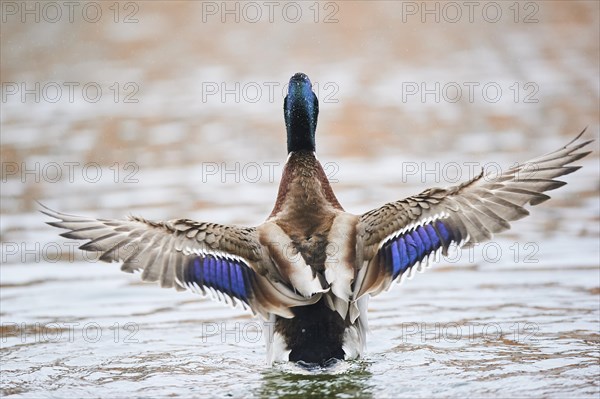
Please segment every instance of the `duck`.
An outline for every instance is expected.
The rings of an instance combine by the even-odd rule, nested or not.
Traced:
[[[486,241],[511,227],[510,223],[529,215],[528,208],[542,203],[551,198],[545,193],[566,184],[556,178],[576,171],[581,167],[570,165],[592,152],[581,150],[594,140],[582,140],[585,129],[569,143],[555,151],[495,174],[482,173],[461,184],[444,188],[430,188],[416,195],[388,203],[360,215],[346,212],[338,200],[316,155],[315,137],[320,103],[306,73],[296,73],[290,79],[283,106],[288,154],[272,211],[263,223],[253,228],[184,219],[153,221],[137,216],[119,220],[84,217],[59,212],[40,204],[42,213],[54,219],[48,225],[68,230],[59,235],[69,239],[86,240],[80,250],[98,252],[100,261],[121,263],[121,270],[130,273],[139,272],[142,281],[159,283],[160,287],[191,291],[231,306],[247,309],[271,327],[265,329],[267,361],[315,364],[356,359],[363,355],[366,345],[368,303],[370,299],[436,262],[451,249],[467,248]]]

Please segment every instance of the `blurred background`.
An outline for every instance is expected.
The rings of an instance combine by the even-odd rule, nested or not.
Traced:
[[[139,283],[137,277],[119,273],[117,265],[104,265],[89,259],[47,225],[34,200],[65,212],[108,218],[121,218],[132,213],[155,219],[185,218],[246,225],[260,224],[271,211],[287,150],[282,105],[288,79],[297,71],[309,74],[321,103],[316,149],[343,207],[357,214],[430,187],[457,184],[483,169],[495,171],[559,148],[588,126],[585,138],[598,139],[600,122],[599,3],[595,1],[435,2],[390,1],[268,2],[156,1],[108,2],[1,2],[1,203],[2,391],[4,395],[139,395],[278,396],[292,395],[395,396],[401,391],[410,396],[597,396],[599,391],[600,200],[598,140],[578,173],[564,177],[568,184],[491,245],[461,255],[372,300],[370,345],[365,360],[328,374],[307,377],[293,370],[272,370],[264,365],[264,343],[207,333],[205,323],[260,329],[243,310],[231,310],[188,293],[178,293]],[[452,337],[435,323],[456,323],[460,332],[477,331],[473,336]],[[98,341],[89,338],[88,325],[103,333]],[[136,325],[135,343],[122,339]]]

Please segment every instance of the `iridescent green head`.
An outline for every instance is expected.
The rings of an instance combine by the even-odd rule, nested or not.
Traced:
[[[300,73],[296,73],[289,81],[288,93],[284,101],[284,114],[287,132],[288,148],[288,153],[303,150],[315,152],[315,136],[318,114],[318,100],[312,89],[312,84],[307,75]]]

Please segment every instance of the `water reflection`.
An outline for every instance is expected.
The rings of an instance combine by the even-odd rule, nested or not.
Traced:
[[[267,371],[263,375],[263,382],[256,392],[256,397],[305,398],[342,397],[353,398],[357,397],[364,398],[373,398],[375,386],[371,381],[372,374],[369,370],[370,362],[363,360],[346,362],[339,362],[334,365],[324,368],[309,369],[292,364],[280,364]]]

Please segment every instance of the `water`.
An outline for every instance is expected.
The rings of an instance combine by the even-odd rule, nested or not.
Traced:
[[[140,283],[137,276],[121,273],[117,264],[108,265],[85,257],[38,213],[35,198],[64,212],[118,218],[133,213],[157,220],[179,217],[256,226],[270,212],[285,156],[281,97],[254,102],[214,96],[202,101],[202,83],[281,83],[300,69],[320,83],[321,117],[317,134],[318,152],[340,201],[349,212],[359,213],[432,186],[454,184],[485,168],[506,167],[559,147],[588,124],[588,137],[598,138],[598,5],[594,2],[540,4],[538,24],[498,23],[421,24],[419,19],[401,23],[401,9],[389,2],[340,4],[338,24],[291,23],[200,23],[202,2],[183,3],[177,9],[160,2],[140,2],[137,24],[95,23],[22,23],[10,20],[2,25],[2,82],[98,82],[107,94],[99,101],[22,102],[15,96],[2,103],[1,302],[0,390],[5,397],[113,396],[118,397],[508,397],[597,397],[600,392],[600,213],[598,141],[580,171],[565,178],[568,185],[552,193],[553,200],[532,209],[532,215],[486,245],[448,259],[370,301],[368,347],[364,358],[311,371],[291,364],[268,366],[261,334],[266,327],[241,309],[230,309],[194,295]],[[402,82],[498,82],[507,94],[498,102],[401,101]],[[509,86],[516,82],[538,84],[537,103],[514,102]],[[111,84],[137,83],[137,103],[113,102]],[[335,87],[337,102],[326,102]],[[270,45],[255,46],[268,35]]]

